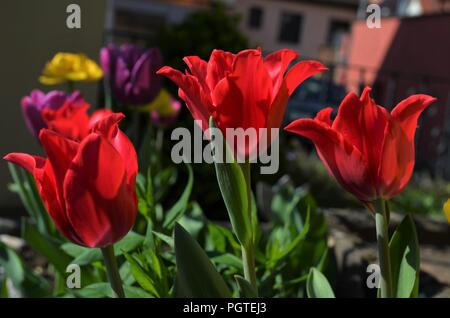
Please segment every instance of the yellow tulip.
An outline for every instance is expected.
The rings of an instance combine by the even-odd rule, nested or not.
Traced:
[[[156,112],[161,116],[166,116],[166,117],[174,115],[177,111],[177,110],[172,107],[172,99],[168,91],[164,89],[161,89],[161,90],[157,97],[150,103],[140,108],[139,107],[139,111],[145,112],[152,111]]]
[[[444,212],[446,216],[449,223],[450,223],[450,199],[448,199],[444,205]]]
[[[98,80],[103,77],[103,72],[96,62],[88,58],[85,54],[79,53],[80,54],[59,52],[46,65],[39,80],[42,84],[51,85],[62,83],[66,81],[93,81]]]

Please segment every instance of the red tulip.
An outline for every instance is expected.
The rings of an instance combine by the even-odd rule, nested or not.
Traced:
[[[191,71],[184,74],[177,70],[166,66],[156,72],[169,78],[179,86],[178,96],[184,100],[194,119],[201,121],[203,130],[209,129],[209,117],[212,116],[217,127],[226,135],[226,129],[246,128],[256,128],[258,133],[260,128],[279,128],[281,124],[289,96],[301,82],[318,72],[326,69],[321,63],[314,61],[305,61],[295,64],[290,70],[286,72],[290,63],[298,57],[297,52],[287,49],[279,50],[263,58],[260,50],[248,49],[235,54],[218,50],[213,51],[208,62],[203,60],[196,56],[188,56],[183,59]],[[247,155],[257,147],[257,142],[244,150],[242,148],[237,150]]]
[[[57,227],[68,239],[77,244],[89,247],[104,247],[112,244],[121,239],[133,226],[137,210],[137,200],[135,187],[137,171],[137,156],[133,145],[123,132],[118,128],[118,124],[124,116],[120,113],[113,113],[96,122],[85,137],[79,142],[67,138],[49,129],[42,129],[39,137],[48,158],[21,153],[9,153],[4,159],[21,166],[30,172],[34,177],[41,197]]]
[[[96,110],[90,117],[87,112],[90,106],[90,105],[86,103],[77,104],[71,103],[67,103],[58,109],[54,110],[49,108],[43,110],[42,115],[45,123],[49,129],[58,133],[70,139],[79,141],[88,135],[90,131],[97,121],[106,116],[110,115],[112,112],[106,109]]]
[[[326,108],[319,112],[315,119],[298,119],[287,126],[285,130],[301,135],[312,140],[321,159],[332,176],[348,191],[364,202],[369,202],[378,198],[389,199],[401,192],[407,184],[412,174],[415,160],[414,137],[419,116],[436,99],[430,96],[421,94],[411,96],[398,104],[390,113],[384,108],[376,104],[370,96],[371,88],[365,88],[360,99],[353,92],[347,95],[339,107],[338,114],[333,122],[330,117],[333,108]]]

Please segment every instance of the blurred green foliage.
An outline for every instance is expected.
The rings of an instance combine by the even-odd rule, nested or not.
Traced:
[[[238,30],[239,21],[239,17],[228,12],[225,6],[216,3],[212,9],[195,12],[186,18],[182,23],[175,25],[168,25],[160,33],[158,43],[164,55],[166,64],[178,69],[182,70],[186,67],[181,59],[185,56],[197,55],[203,59],[207,60],[214,49],[221,49],[235,53],[241,50],[248,48],[248,39]]]

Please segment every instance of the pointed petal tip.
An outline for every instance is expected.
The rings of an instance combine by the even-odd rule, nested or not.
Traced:
[[[12,159],[14,155],[14,153],[9,153],[5,155],[2,157],[3,160],[11,162]]]
[[[370,95],[372,91],[372,88],[369,86],[365,86],[362,93],[361,94],[360,100],[363,101],[367,98],[370,98]]]
[[[302,118],[294,120],[290,123],[285,127],[284,126],[284,130],[293,133],[298,133],[298,132],[304,125],[309,123],[310,122],[314,122],[314,120],[309,118]]]
[[[172,67],[168,66],[164,66],[160,68],[156,73],[156,74],[161,75],[166,75],[171,72],[175,70]]]

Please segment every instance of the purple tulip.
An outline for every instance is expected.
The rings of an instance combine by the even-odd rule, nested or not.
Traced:
[[[129,44],[125,44],[119,47],[110,44],[106,47],[101,49],[100,54],[101,65],[105,75],[109,81],[113,95],[117,100],[126,105],[138,106],[150,103],[158,94],[161,88],[162,82],[162,78],[155,74],[157,70],[162,67],[162,57],[159,48],[153,48],[146,50],[138,46]]]
[[[39,131],[43,128],[48,128],[43,118],[42,113],[44,109],[56,110],[63,106],[66,102],[77,103],[84,103],[84,99],[79,91],[74,91],[71,95],[67,95],[65,92],[53,90],[46,94],[40,90],[36,89],[31,91],[30,95],[22,98],[21,102],[23,114],[28,128],[33,135],[38,139]]]

